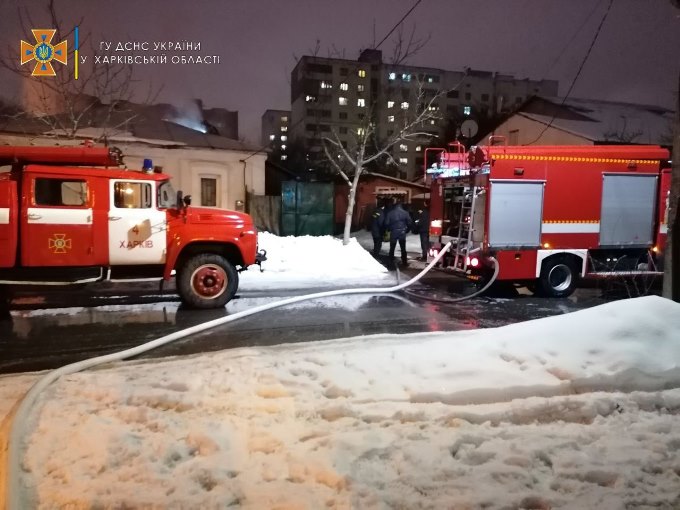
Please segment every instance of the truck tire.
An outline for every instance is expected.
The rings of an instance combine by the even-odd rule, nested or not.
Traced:
[[[219,254],[201,254],[190,257],[179,269],[177,276],[177,290],[184,304],[192,308],[208,309],[222,307],[234,297],[238,287],[238,273],[232,264]]]
[[[560,257],[544,262],[536,287],[540,295],[548,297],[566,297],[572,294],[576,287],[578,275],[574,265],[567,260]]]

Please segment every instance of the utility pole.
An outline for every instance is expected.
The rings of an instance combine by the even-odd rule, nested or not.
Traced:
[[[675,118],[673,131],[671,185],[667,225],[668,229],[667,242],[664,257],[664,274],[662,296],[680,303],[680,173],[680,71],[678,77],[678,89],[677,93]],[[671,4],[680,11],[680,0],[670,0]]]
[[[677,99],[673,134],[671,184],[671,188],[669,200],[668,231],[667,244],[664,257],[664,269],[663,296],[674,301],[680,302],[680,180],[680,72],[678,78],[678,95]]]

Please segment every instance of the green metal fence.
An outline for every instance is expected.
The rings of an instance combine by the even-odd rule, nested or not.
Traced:
[[[332,235],[334,226],[334,187],[332,183],[312,183],[292,181],[284,181],[282,185],[281,218],[281,234],[298,236],[305,235]]]

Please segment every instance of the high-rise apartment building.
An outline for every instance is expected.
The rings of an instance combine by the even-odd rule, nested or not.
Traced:
[[[290,110],[279,110],[267,109],[261,117],[261,140],[262,146],[269,146],[272,156],[276,158],[280,161],[285,161],[288,157],[289,139],[290,133],[289,133],[291,114]]]
[[[364,50],[357,60],[305,56],[300,59],[291,74],[291,111],[290,138],[302,143],[306,149],[308,166],[312,168],[322,163],[326,157],[323,149],[322,138],[334,131],[343,145],[350,148],[356,133],[373,119],[377,140],[388,138],[397,129],[400,113],[417,107],[414,100],[416,90],[421,93],[420,102],[426,102],[442,93],[430,106],[441,115],[441,120],[431,120],[418,129],[435,136],[443,136],[448,119],[468,117],[479,120],[512,111],[514,107],[533,95],[557,96],[558,81],[517,79],[510,75],[474,70],[454,71],[405,65],[393,65],[382,61],[382,53],[378,50]],[[422,171],[424,148],[431,143],[431,138],[423,137],[418,140],[399,143],[392,149],[392,157],[400,168],[388,172],[400,177],[411,179]]]

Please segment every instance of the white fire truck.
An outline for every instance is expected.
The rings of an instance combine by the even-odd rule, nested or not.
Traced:
[[[0,176],[0,290],[6,294],[15,286],[41,286],[85,284],[102,281],[132,281],[169,280],[176,271],[176,285],[182,301],[191,307],[202,308],[222,307],[235,295],[238,285],[238,271],[265,259],[264,254],[257,251],[257,233],[250,216],[237,212],[213,208],[190,207],[190,197],[173,190],[169,176],[153,169],[151,161],[147,159],[141,172],[123,169],[120,150],[88,146],[68,147],[22,147],[0,146],[0,167],[5,167]]]
[[[485,281],[497,270],[496,280],[522,283],[542,295],[560,297],[571,295],[579,277],[592,278],[619,275],[661,275],[667,231],[668,200],[671,176],[668,150],[658,146],[516,146],[496,145],[490,139],[490,145],[473,147],[469,152],[457,142],[444,149],[433,149],[436,162],[425,169],[427,179],[431,182],[430,227],[431,256],[447,242],[452,242],[452,249],[445,262],[451,270],[474,280]]]

